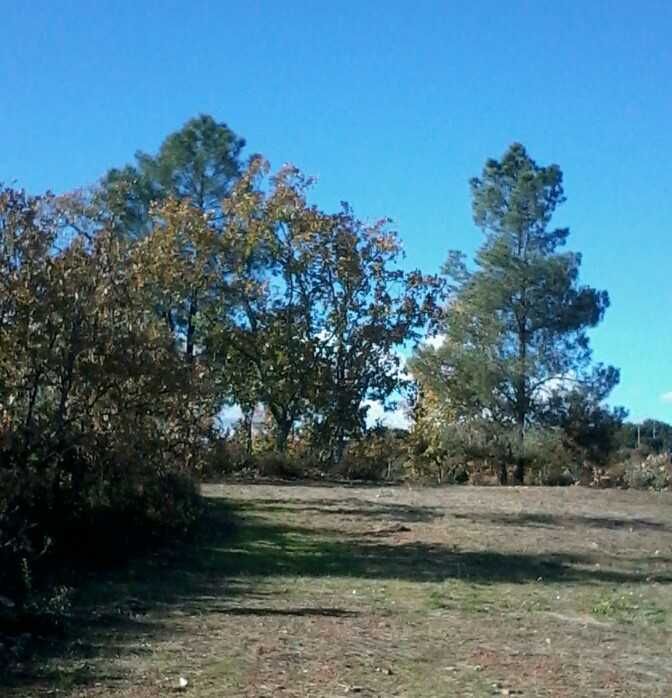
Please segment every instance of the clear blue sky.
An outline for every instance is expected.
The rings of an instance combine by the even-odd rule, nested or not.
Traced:
[[[513,140],[523,142],[539,163],[557,162],[563,169],[568,200],[557,220],[571,227],[570,247],[584,252],[583,279],[611,292],[612,305],[602,326],[592,333],[595,358],[621,367],[622,380],[611,401],[626,406],[634,419],[652,416],[672,421],[672,402],[661,397],[672,390],[672,2],[579,1],[460,2],[386,1],[183,2],[36,0],[3,4],[0,14],[0,179],[37,192],[48,188],[58,192],[94,182],[109,166],[127,163],[137,148],[153,152],[164,137],[196,113],[210,113],[248,140],[248,152],[263,152],[276,166],[290,161],[319,178],[314,200],[329,209],[348,199],[362,218],[393,217],[406,244],[408,264],[435,272],[451,247],[472,252],[480,239],[471,222],[468,183],[489,156],[499,156]]]

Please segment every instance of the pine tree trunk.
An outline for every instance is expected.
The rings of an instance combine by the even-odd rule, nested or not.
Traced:
[[[189,363],[193,362],[194,354],[195,324],[197,309],[197,300],[196,293],[192,292],[189,303],[186,334],[186,356]]]

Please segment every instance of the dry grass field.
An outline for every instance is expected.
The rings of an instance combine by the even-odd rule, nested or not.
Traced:
[[[191,542],[84,583],[75,601],[68,634],[56,647],[48,647],[3,690],[2,696],[162,697],[174,694],[209,697],[292,697],[385,696],[428,697],[514,695],[525,696],[672,696],[672,494],[576,488],[452,488],[366,487],[290,484],[204,485],[208,508],[207,527]]]

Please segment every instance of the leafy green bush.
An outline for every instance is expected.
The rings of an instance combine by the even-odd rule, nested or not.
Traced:
[[[525,453],[525,458],[527,465],[527,483],[545,486],[568,486],[577,481],[580,464],[576,459],[573,450],[568,449],[562,432],[557,429],[535,429],[528,436]]]
[[[576,478],[568,468],[560,468],[557,466],[547,466],[537,471],[537,484],[544,486],[557,487],[562,487],[572,485],[576,482]]]
[[[205,456],[199,476],[202,481],[216,481],[250,469],[254,468],[253,458],[247,452],[239,440],[227,434],[213,440]]]
[[[304,476],[304,470],[301,463],[290,455],[274,452],[269,452],[254,457],[253,462],[255,469],[260,475],[264,477],[284,479],[297,479]]]
[[[359,480],[372,481],[398,479],[402,475],[408,452],[406,431],[386,427],[382,425],[378,425],[366,430],[359,438],[350,440],[345,449],[342,460],[335,468],[336,473],[350,480]]]

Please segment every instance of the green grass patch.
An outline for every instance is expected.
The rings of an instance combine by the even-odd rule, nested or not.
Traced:
[[[592,616],[602,619],[610,620],[620,623],[648,623],[663,624],[667,622],[667,610],[633,591],[620,593],[613,591],[601,593],[595,601],[591,609]]]

